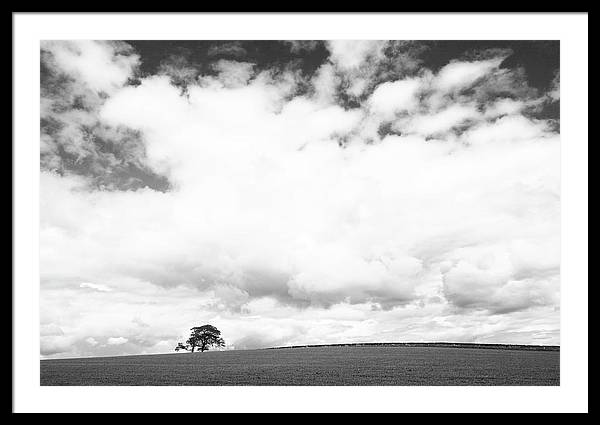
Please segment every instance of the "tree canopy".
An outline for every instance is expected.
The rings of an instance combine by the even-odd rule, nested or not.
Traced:
[[[175,350],[176,351],[183,350],[193,352],[197,349],[202,352],[207,351],[212,347],[221,347],[225,345],[223,338],[221,338],[221,332],[215,327],[209,324],[191,328],[191,334],[185,343],[179,342]]]

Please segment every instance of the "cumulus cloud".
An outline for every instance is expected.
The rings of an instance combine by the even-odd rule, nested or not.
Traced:
[[[377,87],[369,99],[369,105],[374,114],[383,114],[387,118],[393,118],[394,114],[400,112],[412,112],[419,104],[417,96],[421,83],[419,79],[409,79],[391,82],[385,82]]]
[[[245,62],[241,62],[226,60],[223,59],[216,62],[212,67],[218,74],[217,80],[225,87],[238,87],[246,85],[253,75],[253,70],[254,64]],[[205,79],[209,81],[211,79]]]
[[[468,88],[478,80],[482,78],[501,63],[501,58],[491,60],[470,62],[458,61],[453,62],[443,67],[439,72],[436,77],[434,84],[436,88],[444,92],[449,92]]]
[[[304,81],[292,70],[263,70],[251,63],[216,58],[211,64],[213,72],[189,80],[183,93],[168,71],[146,76],[129,85],[139,58],[125,47],[95,46],[80,59],[70,44],[58,43],[47,48],[52,66],[98,97],[84,116],[107,131],[106,138],[123,147],[124,131],[139,135],[136,145],[123,148],[142,166],[169,182],[168,191],[141,185],[100,190],[89,187],[90,174],[61,172],[43,165],[41,176],[41,262],[43,349],[44,355],[83,355],[169,351],[192,325],[207,321],[220,328],[232,348],[250,348],[301,343],[419,340],[522,342],[530,338],[555,344],[558,339],[560,158],[560,138],[549,123],[523,114],[536,98],[471,97],[463,90],[481,87],[477,93],[490,93],[500,72],[504,81],[521,81],[518,72],[499,71],[500,58],[453,61],[436,72],[426,69],[404,78],[378,70],[363,71],[370,59],[384,63],[388,54],[406,55],[405,51],[386,42],[329,42],[330,56],[310,79]],[[340,91],[349,90],[361,99],[354,108],[340,103]],[[86,141],[76,133],[64,141],[65,147]],[[78,130],[85,119],[60,116]],[[344,84],[350,74],[362,76],[354,88]],[[58,102],[61,96],[54,92],[46,101]],[[310,84],[310,90],[298,90],[301,84]],[[378,81],[385,73],[393,79]],[[49,145],[58,138],[51,132]],[[104,52],[113,48],[109,61]]]
[[[337,40],[328,42],[328,46],[331,53],[331,60],[342,69],[349,69],[358,68],[371,58],[377,58],[383,54],[383,49],[386,43],[385,41],[371,40]]]
[[[86,341],[89,345],[94,346],[98,345],[98,343],[96,339],[92,337],[90,337],[85,339],[85,343]]]
[[[416,56],[416,52],[420,50],[409,42],[393,41],[365,40],[361,41],[353,40],[336,40],[327,42],[326,45],[330,53],[329,60],[326,64],[333,67],[337,77],[336,88],[342,98],[347,97],[354,100],[363,99],[370,94],[379,83],[401,79],[418,73],[419,60]]]
[[[128,339],[123,337],[109,337],[107,340],[107,344],[110,345],[120,345],[124,344],[128,342]]]
[[[89,40],[81,40],[79,41],[42,41],[41,48],[50,54],[56,66],[91,89],[97,92],[103,92],[109,94],[123,85],[131,76],[139,61],[139,56],[133,52],[131,47],[125,43],[119,42],[101,42]]]

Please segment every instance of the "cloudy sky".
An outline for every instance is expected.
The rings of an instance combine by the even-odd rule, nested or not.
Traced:
[[[229,348],[242,349],[286,345],[349,342],[444,341],[559,344],[560,242],[559,42],[363,41],[46,41],[41,44],[40,260],[41,356],[56,357],[172,352],[193,326],[209,323],[220,328]]]

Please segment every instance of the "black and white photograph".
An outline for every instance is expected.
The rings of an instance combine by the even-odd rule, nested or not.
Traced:
[[[557,38],[346,38],[74,37],[39,38],[39,123],[33,145],[37,155],[38,261],[37,296],[40,388],[143,387],[279,387],[436,387],[560,387],[564,379],[561,365],[562,293],[569,282],[562,277],[563,155],[567,140],[561,125],[561,96],[570,96],[561,84],[562,54],[568,47]]]

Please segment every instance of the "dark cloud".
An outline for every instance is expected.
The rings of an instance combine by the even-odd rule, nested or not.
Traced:
[[[98,118],[98,110],[105,101],[107,94],[79,81],[76,74],[67,70],[57,62],[56,54],[64,55],[64,51],[56,50],[52,44],[41,48],[41,110],[40,133],[42,144],[42,150],[40,154],[41,168],[61,174],[71,174],[87,177],[91,187],[98,189],[113,190],[133,190],[146,187],[161,191],[167,191],[170,185],[166,177],[157,174],[144,164],[145,148],[141,133],[127,128],[112,128],[101,123]],[[109,52],[114,58],[135,55],[132,47],[123,43],[114,42],[109,45],[114,49]],[[73,58],[77,58],[77,51],[72,51]]]
[[[236,60],[255,63],[259,70],[270,69],[274,67],[283,68],[287,67],[289,63],[295,61],[299,69],[304,73],[310,75],[325,61],[329,53],[322,41],[313,41],[301,42],[302,48],[285,41],[270,41],[266,40],[256,41],[208,41],[198,40],[192,41],[186,40],[176,41],[131,40],[127,41],[141,56],[141,75],[150,75],[156,73],[163,63],[173,57],[182,57],[191,66],[197,69],[199,73],[205,73],[210,67],[211,63],[220,59]]]

